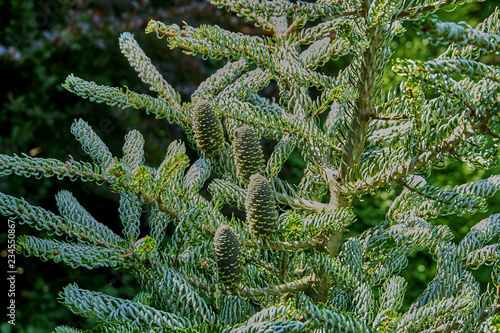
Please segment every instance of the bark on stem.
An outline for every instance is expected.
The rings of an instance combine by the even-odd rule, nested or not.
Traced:
[[[351,170],[361,163],[361,157],[364,150],[370,122],[370,116],[373,111],[374,103],[373,97],[375,93],[377,79],[380,74],[378,70],[381,62],[382,42],[382,28],[376,25],[370,26],[368,16],[370,5],[370,0],[365,0],[361,11],[365,16],[365,22],[369,27],[366,31],[366,35],[369,42],[368,48],[364,52],[360,61],[360,76],[358,82],[358,97],[353,108],[349,132],[343,149],[339,175],[330,174],[334,177],[328,177],[331,199],[329,204],[324,208],[329,210],[344,207],[350,207],[351,199],[348,192],[342,190],[344,184],[350,181],[352,176]],[[329,276],[323,272],[316,272],[316,278],[313,285],[306,291],[307,295],[312,298],[315,303],[326,302],[331,282]],[[320,250],[333,257],[337,256],[340,250],[342,236],[342,232],[336,231],[326,235]]]
[[[238,287],[231,289],[221,286],[220,287],[206,285],[196,278],[188,278],[187,281],[193,286],[212,293],[218,291],[222,294],[228,294],[239,295],[247,297],[257,297],[273,295],[274,296],[280,296],[289,293],[295,293],[299,291],[304,290],[314,283],[314,274],[310,274],[303,278],[295,281],[293,281],[276,286],[272,286],[263,288],[244,288]]]

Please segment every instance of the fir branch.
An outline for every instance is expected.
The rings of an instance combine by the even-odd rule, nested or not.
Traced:
[[[175,91],[173,87],[166,82],[136,41],[131,33],[125,32],[120,35],[119,42],[122,53],[125,55],[130,64],[139,75],[142,81],[151,86],[150,89],[159,93],[161,98],[169,100],[169,103],[174,106],[174,109],[181,109],[181,98],[179,93]]]
[[[441,54],[437,59],[439,60],[444,59],[456,59],[460,58],[471,59],[477,59],[481,55],[481,51],[476,46],[472,45],[455,44],[451,44],[446,51]],[[494,12],[482,22],[481,22],[474,28],[480,31],[491,34],[498,34],[499,30],[499,25],[500,13],[497,7]]]
[[[307,163],[304,171],[304,175],[301,180],[299,186],[299,190],[298,192],[300,196],[314,201],[321,201],[322,197],[328,193],[328,187],[325,180],[320,173],[321,169],[315,166],[311,163]]]
[[[257,68],[242,75],[238,78],[231,84],[226,87],[218,96],[218,100],[229,99],[237,99],[243,101],[249,101],[260,91],[269,85],[272,77],[270,70],[262,70],[261,68]]]
[[[151,191],[144,191],[140,183],[124,183],[122,176],[122,172],[115,170],[111,170],[111,174],[107,176],[102,174],[97,166],[87,163],[77,162],[72,160],[65,163],[54,159],[49,159],[33,158],[28,156],[22,157],[1,155],[0,158],[4,158],[0,167],[4,167],[0,175],[8,175],[12,173],[19,175],[42,177],[49,177],[56,176],[59,180],[68,177],[72,180],[80,179],[84,181],[91,180],[96,181],[99,183],[108,182],[114,190],[134,193],[145,202],[151,206],[156,207],[172,216],[176,217],[177,213],[162,203],[157,201],[158,198],[152,195]]]
[[[100,267],[123,268],[134,266],[134,262],[130,260],[132,254],[129,249],[121,248],[104,248],[100,246],[93,245],[75,244],[49,239],[43,239],[31,236],[21,236],[18,240],[18,251],[27,256],[34,256],[39,257],[42,261],[53,260],[57,263],[61,261],[72,268],[83,267],[88,269],[92,269]]]
[[[311,322],[311,326],[315,328],[333,331],[337,330],[338,331],[362,333],[367,333],[371,332],[368,324],[356,316],[338,311],[335,309],[330,309],[325,307],[321,307],[315,304],[309,302],[301,309],[304,313],[304,319]]]
[[[356,99],[357,93],[351,88],[347,86],[337,86],[333,88],[326,88],[316,100],[312,102],[310,108],[309,113],[310,115],[309,118],[311,122],[317,116],[331,109],[332,104],[337,100],[344,102],[351,101]],[[337,149],[338,153],[343,151],[341,149]]]
[[[413,7],[411,7],[400,12],[395,18],[402,19],[408,19],[415,18],[423,14],[427,14],[432,13],[442,8],[450,5],[464,3],[468,2],[468,0],[445,0],[447,1],[440,0],[433,3],[428,3],[428,0],[423,3]]]
[[[500,37],[496,33],[490,34],[474,28],[463,22],[459,24],[452,22],[442,22],[434,18],[432,19],[427,19],[422,22],[422,30],[425,35],[435,39],[438,41],[452,42],[457,44],[472,45],[484,52],[491,53],[497,53],[500,49]]]
[[[245,253],[245,258],[249,261],[257,265],[258,266],[265,268],[267,270],[272,273],[279,274],[280,274],[280,270],[270,264],[269,264],[262,260],[260,260],[256,258],[251,254],[249,253]]]
[[[378,81],[381,74],[380,69],[387,60],[389,55],[387,47],[388,39],[387,41],[388,34],[386,28],[374,25],[367,28],[365,34],[370,42],[364,52],[361,63],[360,74],[361,75],[357,81],[358,96],[355,102],[354,109],[350,118],[349,130],[344,144],[340,166],[341,178],[345,181],[353,181],[353,179],[349,179],[350,170],[354,169],[360,164],[368,133],[370,120],[369,115],[374,106],[374,101],[373,96],[377,90]],[[363,20],[368,21],[372,19],[369,15],[369,3],[367,0],[363,5],[362,9],[365,16]]]
[[[51,212],[30,204],[23,199],[20,199],[0,193],[0,212],[2,215],[17,219],[23,224],[27,224],[38,230],[46,230],[59,236],[65,235],[71,237],[97,245],[112,248],[118,247],[114,244],[113,235],[102,234],[102,230],[94,229],[92,225],[85,225],[54,214]]]
[[[251,298],[266,296],[280,296],[289,293],[294,293],[305,290],[315,283],[315,276],[312,274],[301,279],[270,287],[262,288],[251,288],[238,286],[238,287],[229,289],[222,286],[217,286],[217,287],[205,285],[198,278],[189,278],[188,282],[195,287],[211,293],[219,292],[224,295],[224,294],[239,295],[245,297],[253,297]]]
[[[296,147],[296,143],[293,137],[287,135],[282,137],[280,141],[276,145],[272,153],[268,160],[266,169],[268,174],[273,177],[278,175],[282,168],[284,163],[289,159],[290,155]]]
[[[265,321],[272,320],[276,318],[285,317],[289,313],[291,309],[291,305],[289,304],[280,303],[280,304],[275,305],[265,308],[258,312],[254,314],[248,319],[247,324],[256,324]]]
[[[130,323],[137,330],[142,329],[143,325],[151,329],[161,328],[165,330],[185,328],[192,325],[187,319],[168,312],[158,310],[150,306],[145,305],[141,303],[122,299],[110,296],[99,292],[95,292],[79,288],[76,284],[71,284],[64,288],[60,295],[61,302],[74,313],[97,320],[109,323]]]
[[[365,282],[358,282],[353,291],[353,314],[363,322],[369,325],[372,324],[375,307],[375,301],[373,293],[370,286]]]
[[[495,214],[487,218],[482,220],[472,227],[465,237],[462,240],[459,244],[457,250],[457,256],[462,259],[466,258],[474,251],[485,245],[493,239],[496,235],[500,234],[500,214]]]
[[[246,192],[243,188],[237,185],[232,182],[221,179],[215,179],[209,184],[208,189],[217,205],[227,204],[231,206],[235,206],[239,209],[243,211],[245,206],[245,202]]]
[[[249,8],[249,1],[217,0],[209,0],[212,4],[220,8],[224,7],[234,12],[239,16],[251,21],[255,22],[255,25],[269,31],[273,31],[274,25],[270,21],[265,13],[258,13]]]
[[[387,115],[383,115],[378,112],[374,113],[369,116],[373,119],[387,121],[394,121],[407,120],[408,118],[408,116],[404,115],[397,115],[393,114]],[[380,111],[382,109],[378,107],[377,106],[376,111]]]
[[[285,85],[288,85],[287,81],[291,79],[295,80],[295,85],[306,87],[311,85],[320,90],[332,88],[335,84],[334,79],[329,76],[306,67],[304,64],[290,57],[288,59],[284,59],[276,63],[270,63],[274,65],[273,69],[276,74]],[[316,58],[308,60],[316,60],[320,61],[321,60]],[[313,66],[314,62],[309,65]]]
[[[458,193],[452,190],[445,190],[427,185],[420,186],[422,185],[413,186],[402,180],[398,180],[397,183],[408,189],[410,191],[428,200],[434,201],[439,206],[434,208],[441,214],[451,212],[472,212],[484,210],[486,205],[485,199],[484,197],[472,196],[470,193],[466,194]],[[421,208],[414,209],[420,214],[428,212]],[[440,205],[445,206],[439,210]],[[444,207],[449,207],[448,209]]]
[[[395,276],[388,280],[384,283],[381,289],[381,296],[379,299],[380,306],[379,307],[378,312],[372,326],[376,327],[392,313],[396,313],[401,308],[406,289],[407,289],[407,284],[403,277]]]
[[[119,236],[105,225],[97,221],[77,200],[69,191],[64,190],[58,192],[56,196],[56,201],[60,214],[64,217],[80,225],[86,226],[102,235],[106,235],[107,239],[113,244],[117,246],[126,246],[126,240]]]
[[[277,332],[304,332],[308,330],[312,325],[311,323],[292,320],[276,320],[274,321],[261,321],[257,323],[251,323],[242,327],[234,329],[230,332],[235,333],[245,333],[250,332],[254,333]]]
[[[304,220],[304,227],[308,230],[313,232],[342,232],[348,228],[356,220],[355,216],[351,210],[347,208],[344,207],[336,209],[322,211],[316,214],[311,214],[307,216]]]
[[[216,318],[215,314],[206,302],[188,282],[184,277],[168,267],[155,266],[154,272],[154,276],[145,276],[140,280],[147,291],[155,296],[155,302],[162,305],[164,309],[182,317],[188,318],[191,322],[201,324],[201,323],[214,324]]]
[[[93,82],[89,82],[69,74],[62,87],[73,93],[84,98],[88,98],[91,101],[99,103],[105,103],[110,106],[115,106],[124,109],[128,107],[132,107],[136,109],[144,108],[148,114],[153,113],[159,119],[167,117],[170,122],[174,122],[184,127],[189,128],[190,120],[184,109],[178,109],[176,105],[172,105],[168,100],[160,98],[155,98],[148,95],[138,93],[131,91],[125,86],[125,89],[98,85]]]
[[[452,74],[460,75],[484,78],[485,79],[489,79],[496,82],[500,82],[500,70],[492,66],[481,63],[476,61],[465,59],[435,60],[423,62],[408,59],[404,61],[398,61],[400,65],[398,65],[397,70],[402,72],[411,73],[412,70],[416,70],[416,72],[429,73],[433,74],[438,73],[449,75],[454,75]],[[409,68],[411,65],[412,69]]]
[[[307,20],[326,19],[342,15],[340,8],[337,3],[333,2],[328,4],[320,3],[311,3],[300,1],[294,3],[284,0],[279,1],[265,2],[241,1],[231,8],[235,7],[236,10],[241,10],[240,8],[244,7],[246,11],[262,15],[280,17],[282,16],[307,18]]]
[[[121,161],[127,171],[131,173],[135,173],[139,167],[143,166],[145,161],[144,152],[144,145],[145,141],[141,133],[136,130],[132,130],[126,134],[125,138],[125,142],[122,149],[123,151],[123,157]]]
[[[334,40],[342,37],[338,33],[344,27],[344,21],[340,19],[336,18],[325,22],[321,22],[311,27],[308,27],[299,31],[299,38],[298,42],[305,45],[313,43],[313,42],[327,38]]]
[[[409,217],[405,216],[395,224],[385,230],[381,228],[376,232],[368,237],[366,247],[363,252],[365,257],[367,258],[363,268],[365,279],[369,280],[371,285],[377,285],[385,281],[402,270],[408,263],[407,257],[416,251],[424,250],[435,254],[439,248],[444,246],[455,237],[448,226],[434,226],[421,218],[410,215]]]
[[[247,67],[247,60],[242,59],[232,62],[227,62],[224,67],[218,70],[199,85],[195,92],[191,96],[192,100],[211,97],[211,96],[215,96],[220,92],[231,85],[242,73]]]
[[[230,117],[243,123],[259,128],[266,128],[272,131],[276,139],[279,139],[283,132],[290,134],[302,141],[306,148],[316,154],[315,150],[334,149],[338,149],[315,124],[305,122],[297,117],[283,111],[280,112],[255,106],[249,103],[243,102],[236,100],[219,100],[218,105],[225,116]],[[317,147],[318,143],[321,146]]]
[[[121,193],[119,210],[120,218],[122,222],[123,226],[123,233],[127,240],[129,240],[133,244],[137,241],[140,231],[140,218],[142,211],[142,202],[134,195],[130,193],[123,192]]]
[[[60,179],[68,178],[73,181],[79,179],[83,181],[93,181],[100,183],[106,181],[106,177],[102,173],[101,169],[97,165],[89,163],[76,161],[71,159],[65,162],[56,159],[46,158],[39,158],[31,157],[25,154],[20,157],[16,155],[11,156],[9,155],[0,154],[0,176],[6,176],[12,174],[20,176],[40,178],[45,177],[56,177]]]
[[[464,266],[472,268],[477,268],[481,265],[494,265],[499,263],[500,259],[500,244],[491,244],[493,245],[488,245],[476,250],[472,251],[469,253]]]
[[[318,213],[324,210],[327,205],[323,203],[317,201],[305,199],[299,196],[298,191],[295,190],[293,186],[282,180],[278,177],[271,177],[271,183],[274,189],[275,198],[277,202],[290,206],[290,207],[307,211]]]
[[[255,63],[266,68],[271,61],[270,56],[270,52],[272,48],[266,38],[256,37],[233,33],[216,26],[211,26],[203,25],[198,28],[194,28],[187,25],[182,29],[175,24],[167,26],[160,22],[152,20],[147,24],[146,33],[156,32],[159,38],[166,36],[171,48],[179,47],[194,55],[200,53],[211,57],[217,59],[225,58],[238,60],[243,58]]]
[[[157,244],[162,244],[165,237],[168,224],[172,222],[173,218],[167,214],[160,211],[157,208],[153,207],[151,209],[151,214],[148,223],[150,230],[150,234],[156,243]]]
[[[300,59],[303,63],[306,68],[310,69],[314,69],[322,66],[326,63],[332,59],[336,58],[341,57],[351,52],[351,46],[348,41],[341,39],[335,40],[333,43],[330,38],[326,37],[311,44],[308,49],[307,49],[300,54]]]
[[[459,328],[464,321],[460,319],[458,320],[454,319],[450,321],[440,325],[434,328],[426,329],[428,330],[421,331],[421,333],[449,333],[453,332]],[[477,321],[478,323],[484,322],[487,318],[491,317],[496,314],[500,313],[500,304],[496,304],[488,308],[482,313]]]
[[[287,250],[291,250],[313,248],[320,246],[325,240],[318,238],[316,239],[310,239],[298,241],[277,241],[266,239],[246,239],[240,240],[246,247],[258,249],[268,250],[270,249],[283,251]],[[213,237],[216,231],[209,227],[200,224],[200,230],[205,234]]]
[[[387,99],[387,100],[384,104],[376,106],[373,112],[368,115],[373,119],[384,120],[403,120],[408,119],[407,115],[396,114],[392,114],[386,115],[382,114],[383,110],[388,110],[396,106],[402,102],[402,98],[401,96],[395,97],[396,96],[391,96],[391,93],[389,93]]]
[[[189,159],[186,154],[186,150],[184,142],[180,141],[173,141],[168,147],[164,160],[158,168],[156,175],[155,180],[158,184],[172,184],[177,187],[180,187],[179,183],[182,183],[182,179],[184,175],[184,172],[187,167],[189,163]],[[159,185],[161,186],[157,186],[157,190],[162,190],[163,185]]]
[[[81,119],[77,119],[72,125],[71,128],[71,132],[75,137],[81,144],[83,149],[95,162],[101,166],[102,170],[105,170],[114,165],[113,157],[111,153],[107,147],[101,139],[92,129],[86,122]]]
[[[183,182],[183,186],[187,189],[194,192],[198,192],[204,185],[210,176],[211,172],[210,167],[204,158],[201,157],[193,163],[186,173]]]
[[[409,175],[414,173],[433,162],[440,157],[456,148],[463,143],[464,139],[471,137],[473,133],[470,126],[464,127],[466,128],[456,127],[452,135],[450,135],[447,139],[425,151],[413,158],[409,158],[401,162],[400,161],[395,165],[379,172],[377,175],[353,182],[346,185],[353,191],[357,193],[364,193],[370,189],[373,189],[387,185],[390,181],[397,181],[403,179]]]
[[[405,329],[422,330],[430,326],[439,321],[446,321],[448,322],[453,320],[454,316],[458,316],[460,311],[468,307],[469,303],[465,300],[455,297],[448,297],[438,300],[436,300],[420,307],[411,309],[403,316],[395,329],[398,330]],[[419,317],[419,321],[415,319]]]

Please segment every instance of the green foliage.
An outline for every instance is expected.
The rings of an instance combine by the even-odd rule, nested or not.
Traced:
[[[267,31],[262,36],[244,35],[213,25],[189,26],[150,21],[145,31],[166,39],[168,46],[228,63],[202,83],[187,102],[166,82],[129,32],[120,36],[121,52],[157,97],[122,87],[108,87],[69,74],[62,87],[79,96],[114,107],[142,109],[181,127],[200,155],[192,164],[183,140],[171,141],[161,162],[147,164],[144,136],[135,129],[126,134],[121,158],[116,157],[88,123],[79,118],[70,129],[92,162],[0,154],[0,176],[17,175],[88,181],[105,184],[120,197],[117,210],[123,228],[120,235],[92,217],[69,191],[61,191],[56,198],[60,216],[8,194],[0,193],[0,214],[48,234],[46,238],[24,235],[18,239],[17,250],[25,255],[91,269],[107,267],[132,273],[142,289],[132,300],[70,285],[60,291],[60,302],[74,313],[96,322],[95,331],[156,331],[273,332],[328,331],[363,332],[485,332],[496,324],[500,278],[500,213],[477,219],[459,240],[451,230],[455,216],[483,214],[500,185],[497,175],[442,186],[431,177],[433,167],[454,160],[482,170],[497,166],[499,95],[498,68],[482,58],[498,54],[499,9],[475,27],[440,20],[432,14],[452,2],[365,1],[344,3],[213,1],[215,5],[229,9]],[[392,55],[391,43],[405,31],[403,23],[411,21],[426,39],[450,46],[434,59],[397,59],[392,68],[401,81],[388,87],[382,80]],[[410,263],[420,252],[430,257],[436,267],[434,276],[417,296],[404,275]],[[384,190],[389,190],[393,201],[383,207],[383,216],[364,224],[353,198],[367,198]],[[282,177],[283,168],[295,151],[302,156],[304,170],[296,183]],[[348,55],[350,63],[333,75],[317,69]],[[261,91],[272,84],[277,87],[279,99],[263,98]],[[141,239],[141,220],[144,209],[148,209],[149,229]],[[267,164],[261,139],[274,142]],[[473,272],[481,270],[490,273],[488,288]],[[60,325],[58,332],[71,332],[75,329]],[[241,210],[229,216],[226,205]],[[436,223],[446,217],[450,225]]]

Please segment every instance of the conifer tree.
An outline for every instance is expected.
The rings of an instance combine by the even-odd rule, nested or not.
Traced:
[[[107,87],[69,74],[63,85],[68,91],[94,102],[125,108],[137,108],[181,126],[190,142],[174,141],[169,146],[161,165],[150,165],[145,161],[143,136],[135,129],[126,135],[121,157],[114,156],[85,120],[77,119],[70,129],[93,162],[0,155],[0,175],[68,178],[105,184],[121,196],[118,213],[124,228],[120,235],[92,217],[78,201],[78,194],[62,190],[57,196],[58,214],[0,192],[0,213],[53,236],[46,238],[26,234],[17,239],[18,253],[89,269],[105,267],[133,272],[143,291],[133,299],[123,299],[70,284],[60,292],[60,302],[73,312],[97,321],[96,332],[438,332],[493,332],[500,321],[500,214],[478,221],[462,240],[457,241],[448,226],[435,223],[436,217],[470,214],[487,209],[487,201],[500,187],[500,175],[443,188],[427,183],[434,164],[457,160],[479,169],[490,169],[498,164],[499,135],[500,69],[483,61],[487,55],[498,55],[500,48],[500,17],[498,8],[478,26],[442,21],[432,14],[441,8],[466,2],[458,0],[413,0],[285,1],[211,0],[214,5],[230,10],[269,33],[261,36],[249,36],[206,25],[196,27],[151,21],[145,31],[164,39],[169,48],[181,48],[188,54],[227,60],[225,65],[202,83],[187,102],[165,81],[130,33],[123,33],[118,40],[123,54],[155,95],[141,94],[124,87]],[[406,31],[402,23],[411,21],[424,38],[449,45],[435,60],[398,59],[391,65],[391,42]],[[363,226],[363,233],[347,236],[348,228],[358,222],[352,208],[353,199],[396,187],[403,188],[377,226]],[[402,276],[411,254],[418,251],[430,254],[438,265],[435,277],[406,310],[401,308],[408,288],[412,288]],[[299,152],[306,164],[300,184],[293,184],[280,177],[280,171],[294,150]],[[334,77],[323,73],[320,67],[345,55],[351,62]],[[491,265],[491,283],[485,287],[478,282],[472,270]],[[392,69],[402,79],[389,88],[381,82],[385,69]],[[145,207],[150,210],[148,235],[140,238],[140,215]],[[263,97],[258,93],[272,83],[280,89],[277,101]],[[262,156],[261,138],[276,142],[268,159]],[[247,220],[222,213],[227,205],[247,214]],[[185,151],[188,144],[200,153],[198,159],[191,161]],[[59,326],[56,332],[79,332],[74,328]],[[175,225],[173,234],[166,231],[169,224]]]

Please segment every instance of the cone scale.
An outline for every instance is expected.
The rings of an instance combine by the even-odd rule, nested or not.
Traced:
[[[246,212],[246,218],[249,228],[254,235],[263,237],[271,235],[276,230],[276,222],[278,217],[278,213],[276,208],[276,204],[271,186],[267,180],[260,174],[255,174],[250,177],[245,204]]]
[[[242,279],[243,271],[243,258],[239,241],[232,228],[224,224],[223,223],[216,231],[214,238],[214,250],[216,257],[219,281],[227,287],[232,288],[236,287]]]
[[[218,155],[220,149],[222,149],[224,142],[224,134],[222,125],[213,110],[211,103],[206,100],[200,100],[195,104],[192,123],[194,138],[197,146],[206,157],[214,157]]]
[[[236,129],[233,144],[233,151],[237,177],[243,185],[248,185],[251,175],[264,172],[265,168],[265,160],[261,145],[253,129],[247,125],[242,125]]]

